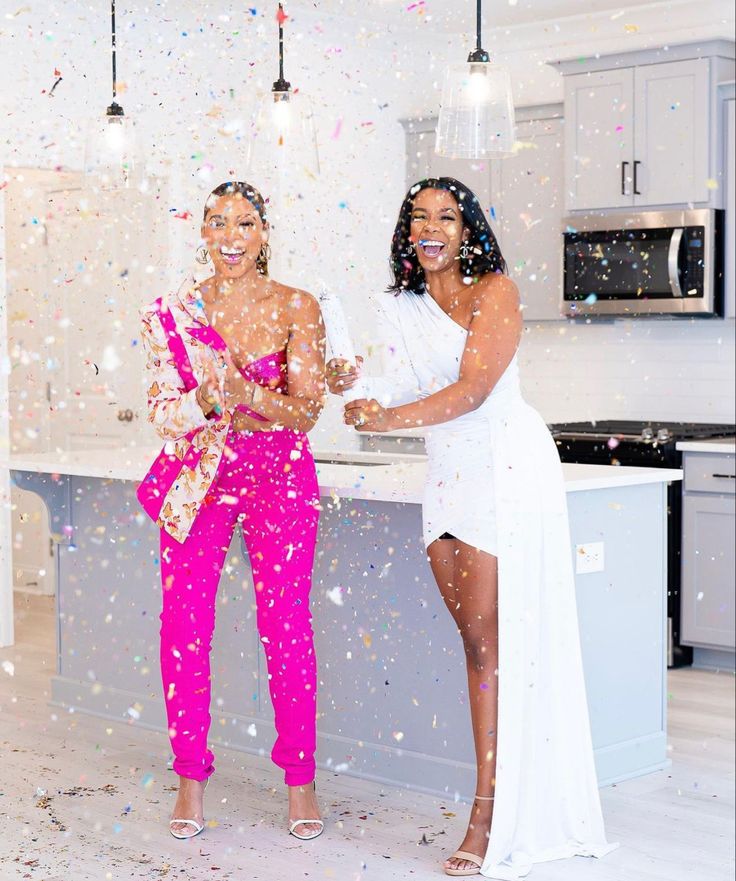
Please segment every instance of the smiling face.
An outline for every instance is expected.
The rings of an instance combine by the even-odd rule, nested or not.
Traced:
[[[458,259],[461,246],[468,237],[468,231],[464,228],[462,216],[457,201],[451,192],[441,189],[428,188],[419,192],[414,200],[410,222],[410,240],[415,245],[418,261],[425,273],[437,272],[453,267],[459,267]]]
[[[256,262],[263,246],[268,240],[268,224],[263,222],[256,208],[241,193],[238,192],[210,199],[207,204],[207,210],[201,231],[203,241],[211,256],[216,274],[234,280],[256,271]]]

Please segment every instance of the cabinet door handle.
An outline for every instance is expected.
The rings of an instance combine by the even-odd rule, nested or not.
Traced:
[[[622,161],[621,166],[621,194],[626,196],[625,182],[626,172],[626,168],[630,163],[627,161]]]
[[[633,191],[636,196],[641,194],[638,188],[637,177],[638,167],[642,162],[636,159],[633,163]]]
[[[736,479],[736,474],[728,474],[714,473],[711,477],[718,479]]]

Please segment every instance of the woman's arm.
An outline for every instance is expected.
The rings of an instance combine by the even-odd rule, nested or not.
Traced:
[[[457,381],[434,394],[410,404],[387,409],[375,401],[354,401],[346,406],[346,423],[354,424],[359,431],[389,431],[398,429],[433,425],[449,421],[477,409],[487,398],[511,361],[519,345],[522,327],[518,291],[512,280],[500,275],[489,275],[479,282],[474,291],[473,313]]]
[[[141,340],[146,359],[146,369],[150,382],[147,392],[148,420],[164,440],[176,440],[183,437],[193,430],[209,423],[209,419],[200,403],[201,387],[186,391],[168,345],[165,331],[157,314],[149,309],[141,313],[142,321]],[[203,407],[210,409],[206,402]]]
[[[265,388],[257,383],[242,380],[242,391],[235,390],[237,402],[243,404],[269,421],[270,425],[260,430],[268,430],[279,426],[298,431],[307,432],[314,426],[324,406],[325,388],[325,332],[320,309],[317,300],[305,291],[295,291],[287,306],[290,317],[290,330],[287,348],[288,390],[287,394]]]

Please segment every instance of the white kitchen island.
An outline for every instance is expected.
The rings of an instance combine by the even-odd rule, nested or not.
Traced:
[[[421,491],[426,466],[421,457],[329,453],[318,466],[323,506],[312,602],[319,668],[318,761],[321,767],[432,792],[472,796],[475,776],[462,644],[436,589],[421,541]],[[160,594],[157,528],[140,512],[134,491],[152,459],[153,451],[130,449],[16,457],[2,464],[17,484],[45,499],[57,548],[58,665],[52,681],[52,702],[58,706],[159,729],[165,737],[165,719],[158,664]],[[572,532],[571,553],[587,572],[576,575],[581,637],[598,776],[603,785],[666,766],[666,482],[681,479],[681,471],[584,465],[564,465]],[[236,536],[221,583],[213,655],[212,741],[268,756],[273,734],[265,668],[256,631],[250,572]],[[333,461],[350,455],[366,460],[359,465]]]

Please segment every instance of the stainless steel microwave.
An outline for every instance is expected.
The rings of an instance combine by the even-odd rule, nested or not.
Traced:
[[[723,211],[711,209],[616,214],[612,213],[572,216],[565,219],[563,229],[563,290],[562,313],[569,315],[693,315],[711,316],[723,314]]]

